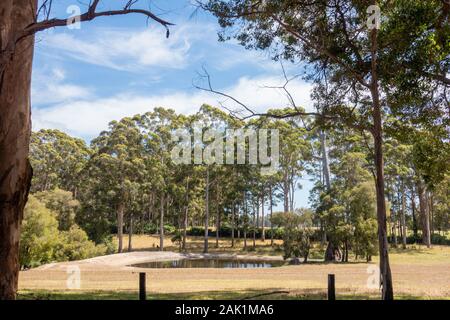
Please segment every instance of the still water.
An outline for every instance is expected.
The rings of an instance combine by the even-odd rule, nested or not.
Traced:
[[[163,261],[142,263],[138,264],[132,265],[133,267],[148,268],[264,268],[279,267],[287,264],[283,261],[264,261],[228,259],[181,259],[183,260]]]

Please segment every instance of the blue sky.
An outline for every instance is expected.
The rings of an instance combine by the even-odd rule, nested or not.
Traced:
[[[263,87],[281,85],[284,81],[280,64],[271,60],[264,52],[249,51],[233,42],[221,43],[217,41],[218,26],[214,17],[207,13],[194,9],[189,0],[141,1],[143,8],[150,8],[162,18],[174,23],[168,40],[165,36],[165,28],[139,15],[100,18],[91,22],[81,24],[80,29],[62,27],[39,33],[36,38],[36,43],[32,87],[32,109],[33,129],[55,128],[88,141],[105,129],[110,121],[149,111],[156,107],[167,107],[186,114],[194,113],[204,103],[218,106],[219,101],[232,108],[231,102],[194,88],[192,82],[199,81],[198,74],[204,66],[208,71],[216,88],[231,94],[257,110],[287,106],[288,102],[282,91]],[[296,80],[288,85],[298,105],[311,109],[310,93],[311,85],[301,80]],[[76,0],[65,0],[57,2],[55,16],[67,18],[70,14],[66,11],[72,5],[77,5],[83,13],[87,8]],[[311,182],[302,180],[304,188],[296,192],[295,200],[296,206],[306,206]],[[102,0],[97,11],[117,8],[126,1]],[[301,70],[296,65],[286,65],[289,74],[298,74]]]

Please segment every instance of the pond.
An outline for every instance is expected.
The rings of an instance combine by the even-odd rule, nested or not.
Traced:
[[[249,260],[227,259],[219,259],[207,258],[205,259],[185,259],[169,261],[160,261],[141,263],[132,265],[132,267],[147,268],[264,268],[279,267],[287,264],[283,261],[275,261]]]

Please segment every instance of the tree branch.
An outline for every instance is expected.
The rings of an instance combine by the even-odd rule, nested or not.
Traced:
[[[232,117],[242,121],[255,117],[265,117],[277,119],[285,119],[295,117],[314,117],[317,119],[327,121],[338,121],[352,128],[362,131],[369,130],[367,131],[372,132],[372,128],[359,123],[355,123],[352,119],[323,113],[313,112],[305,112],[296,106],[294,106],[294,110],[280,114],[268,112],[264,113],[260,113],[253,110],[243,102],[234,97],[229,94],[219,91],[213,88],[210,75],[204,67],[202,67],[204,75],[200,75],[207,80],[207,87],[203,87],[193,83],[194,87],[199,90],[215,94],[224,97],[233,101],[244,109],[249,114],[241,116],[242,112],[241,110],[237,111],[228,108],[221,103],[221,107],[228,111]],[[293,101],[292,97],[289,93],[288,100]],[[287,91],[286,86],[284,87]]]
[[[136,2],[134,1],[129,1],[123,9],[98,12],[96,10],[100,0],[93,0],[86,12],[80,15],[71,17],[72,20],[82,22],[86,22],[102,16],[111,16],[133,14],[142,14],[162,25],[167,30],[166,36],[169,37],[169,26],[175,25],[174,24],[160,18],[150,11],[142,9],[134,9],[130,6]],[[50,28],[64,26],[70,24],[68,19],[53,18],[34,23],[25,28],[16,41],[17,42],[24,38],[35,34],[36,33]]]
[[[125,9],[121,10],[117,10],[107,11],[95,13],[89,13],[89,11],[81,15],[73,17],[71,18],[83,22],[90,21],[98,17],[104,16],[108,16],[123,15],[135,13],[143,14],[159,23],[165,27],[167,31],[167,37],[169,34],[169,30],[168,26],[175,25],[171,23],[166,21],[159,18],[149,11],[141,9]],[[56,19],[45,20],[31,25],[26,28],[22,34],[21,38],[32,35],[38,32],[54,27],[63,26],[67,25],[67,19]]]

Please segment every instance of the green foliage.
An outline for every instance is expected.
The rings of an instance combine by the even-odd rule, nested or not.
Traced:
[[[150,222],[146,222],[143,226],[143,232],[146,234],[156,234],[158,230],[158,226],[155,224]]]
[[[34,195],[40,202],[44,203],[46,207],[57,214],[58,225],[60,230],[68,230],[75,224],[75,220],[76,212],[79,207],[79,201],[74,200],[71,192],[66,191],[56,188],[57,189],[40,192],[35,193]]]
[[[62,243],[63,243],[62,250],[62,256],[66,259],[70,261],[75,260],[80,260],[102,255],[103,255],[107,252],[107,248],[104,244],[99,245],[95,245],[95,243],[89,240],[87,234],[81,229],[77,225],[73,225],[70,229],[61,233]]]
[[[67,231],[62,231],[58,230],[57,214],[49,209],[34,196],[30,195],[29,200],[24,212],[24,219],[22,225],[22,230],[20,244],[20,265],[24,268],[29,268],[56,261],[77,260],[84,259],[105,254],[108,248],[104,245],[96,246],[93,242],[89,240],[87,234],[74,223]]]
[[[24,211],[24,218],[22,223],[20,245],[20,266],[28,268],[51,262],[62,258],[61,254],[62,238],[58,228],[58,222],[55,214],[46,207],[34,197],[30,195],[27,205]]]
[[[183,238],[182,232],[180,230],[176,230],[174,233],[173,238],[172,236],[171,241],[179,246],[179,250],[181,251],[182,244]]]
[[[56,188],[76,192],[80,182],[80,173],[84,166],[91,152],[83,140],[72,137],[58,130],[45,130],[43,129],[37,132],[33,132],[31,137],[30,154],[30,160],[33,170],[32,192],[50,190]]]
[[[311,215],[309,211],[297,213],[283,212],[275,213],[272,218],[272,223],[283,227],[283,241],[284,259],[303,257],[305,262],[307,261],[311,247],[311,239],[313,232],[312,228]]]
[[[169,224],[165,224],[164,227],[164,233],[167,234],[176,234],[177,230],[178,229],[174,226]]]

